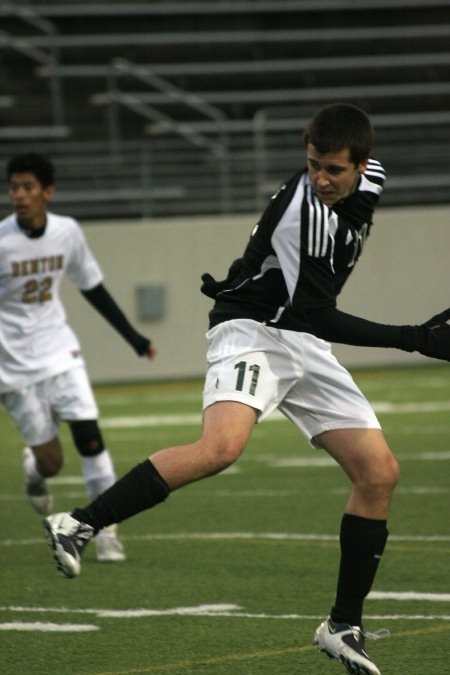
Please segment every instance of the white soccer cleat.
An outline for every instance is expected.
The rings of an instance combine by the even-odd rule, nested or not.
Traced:
[[[366,634],[357,626],[351,626],[347,624],[335,624],[329,617],[319,625],[314,634],[313,641],[320,651],[324,652],[328,657],[336,659],[342,663],[346,668],[348,672],[354,675],[381,675],[379,670],[369,657],[364,650],[364,645]]]
[[[117,525],[112,525],[101,530],[95,537],[96,551],[96,557],[99,562],[121,562],[126,560],[124,548],[117,535]]]
[[[32,451],[28,446],[23,451],[23,462],[24,478],[25,492],[29,502],[36,512],[42,515],[46,515],[50,513],[53,507],[53,497],[48,488],[47,481],[43,478],[37,481],[32,481],[26,470],[26,462],[32,453]]]
[[[49,544],[53,549],[57,568],[65,577],[70,578],[78,576],[81,570],[81,553],[94,535],[94,528],[85,523],[82,523],[75,519],[68,513],[63,512],[50,515],[43,522],[44,527],[47,531],[47,537]]]

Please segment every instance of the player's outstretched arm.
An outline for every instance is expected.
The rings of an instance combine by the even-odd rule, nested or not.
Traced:
[[[426,356],[442,360],[450,361],[450,325],[444,320],[448,317],[449,309],[435,316],[424,324],[418,325],[394,325],[382,324],[370,321],[342,312],[335,307],[304,311],[303,315],[308,321],[312,334],[331,342],[360,346],[379,347],[389,347],[411,352],[416,351]]]
[[[123,312],[103,285],[104,284],[100,284],[91,289],[81,291],[83,295],[98,312],[108,321],[136,352],[140,356],[144,356],[149,359],[153,359],[157,352],[150,339],[142,335],[135,330],[130,323]]]

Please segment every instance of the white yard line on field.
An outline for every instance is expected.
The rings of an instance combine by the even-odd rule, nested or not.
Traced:
[[[94,616],[99,619],[130,619],[135,618],[140,619],[172,616],[191,617],[214,617],[287,620],[312,620],[317,621],[323,619],[321,615],[298,614],[294,613],[284,614],[274,614],[247,612],[236,604],[205,604],[191,607],[178,607],[163,609],[143,608],[127,609],[87,608],[83,609],[75,608],[47,607],[7,606],[0,607],[0,612],[9,613],[76,615],[87,615]],[[90,624],[77,624],[45,622],[16,622],[0,623],[0,630],[47,631],[59,631],[63,632],[98,630],[98,626]],[[427,621],[442,620],[446,621],[450,620],[450,614],[387,614],[373,615],[369,614],[365,617],[369,620],[401,621],[399,620]],[[433,602],[438,598],[439,594],[430,594]],[[389,596],[401,595],[393,593]],[[422,596],[427,594],[418,594]]]
[[[80,632],[95,631],[100,630],[98,626],[91,624],[61,624],[46,622],[9,622],[5,623],[0,623],[0,631],[14,631],[63,632]]]
[[[333,459],[326,457],[309,458],[307,457],[288,457],[284,458],[277,458],[269,465],[273,468],[318,467],[338,467],[338,465]],[[442,451],[437,451],[413,453],[397,453],[396,456],[399,461],[446,461],[450,459],[450,451],[444,450]]]
[[[201,424],[201,413],[187,413],[185,414],[153,415],[110,417],[106,417],[102,419],[102,426],[106,428],[121,428],[140,427],[194,425]],[[390,414],[411,414],[450,411],[450,400],[442,401],[409,402],[405,403],[392,403],[383,401],[371,403],[376,413]],[[278,410],[269,417],[266,422],[286,421],[286,419]]]
[[[210,541],[235,541],[248,540],[283,541],[311,541],[315,542],[326,541],[333,541],[338,542],[339,538],[337,534],[303,533],[269,532],[182,532],[180,533],[158,533],[142,535],[120,535],[124,541],[158,541],[162,540],[169,541],[195,541],[199,540]],[[450,542],[450,535],[398,535],[392,534],[389,538],[389,542],[412,543],[445,543]],[[0,539],[0,546],[26,546],[40,544],[46,544],[45,538],[34,537],[25,539]]]
[[[399,601],[416,601],[439,602],[450,602],[450,593],[427,593],[411,591],[405,592],[393,592],[373,591],[369,594],[368,599],[377,600],[393,599]]]

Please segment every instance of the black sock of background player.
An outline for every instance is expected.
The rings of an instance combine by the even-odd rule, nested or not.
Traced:
[[[71,515],[76,519],[92,526],[96,533],[101,529],[115,523],[118,523],[158,504],[166,499],[170,491],[166,483],[149,459],[137,465],[129,472],[84,508],[75,508]]]

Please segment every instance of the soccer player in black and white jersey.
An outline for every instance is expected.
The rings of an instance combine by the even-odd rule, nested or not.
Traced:
[[[59,296],[59,286],[64,274],[77,286],[85,297],[119,332],[139,354],[153,358],[155,350],[150,341],[134,330],[104,286],[101,271],[87,244],[80,226],[74,219],[49,212],[47,206],[54,193],[54,166],[47,158],[35,153],[13,157],[7,165],[7,177],[13,213],[0,222],[0,400],[16,424],[27,446],[23,454],[25,489],[30,503],[38,513],[47,514],[52,510],[52,499],[46,479],[57,474],[62,467],[63,453],[57,430],[59,420],[68,421],[76,448],[81,456],[83,472],[89,497],[94,498],[114,483],[116,478],[111,455],[105,447],[98,423],[98,410],[87,374],[77,338],[67,322]],[[99,533],[96,539],[97,559],[101,561],[118,561],[126,559],[124,550],[113,525]]]
[[[231,265],[227,279],[218,283],[210,274],[203,275],[203,292],[216,300],[210,316],[208,363],[203,399],[203,430],[198,442],[156,451],[85,508],[49,516],[44,522],[59,570],[68,578],[80,573],[80,555],[87,542],[101,528],[158,504],[178,488],[222,471],[241,456],[254,426],[278,408],[306,437],[312,445],[329,453],[349,476],[352,486],[342,519],[340,532],[341,554],[336,597],[329,616],[318,627],[313,638],[319,649],[341,662],[352,673],[379,675],[379,670],[364,650],[363,602],[372,585],[387,539],[387,513],[398,475],[398,465],[385,440],[375,413],[348,373],[334,358],[329,341],[358,345],[393,347],[450,360],[450,330],[448,309],[421,326],[393,326],[379,324],[338,311],[335,300],[355,266],[372,225],[372,215],[383,186],[384,170],[371,156],[372,126],[364,111],[348,104],[334,104],[319,111],[305,131],[307,169],[292,177],[272,199],[251,236],[242,257]]]

